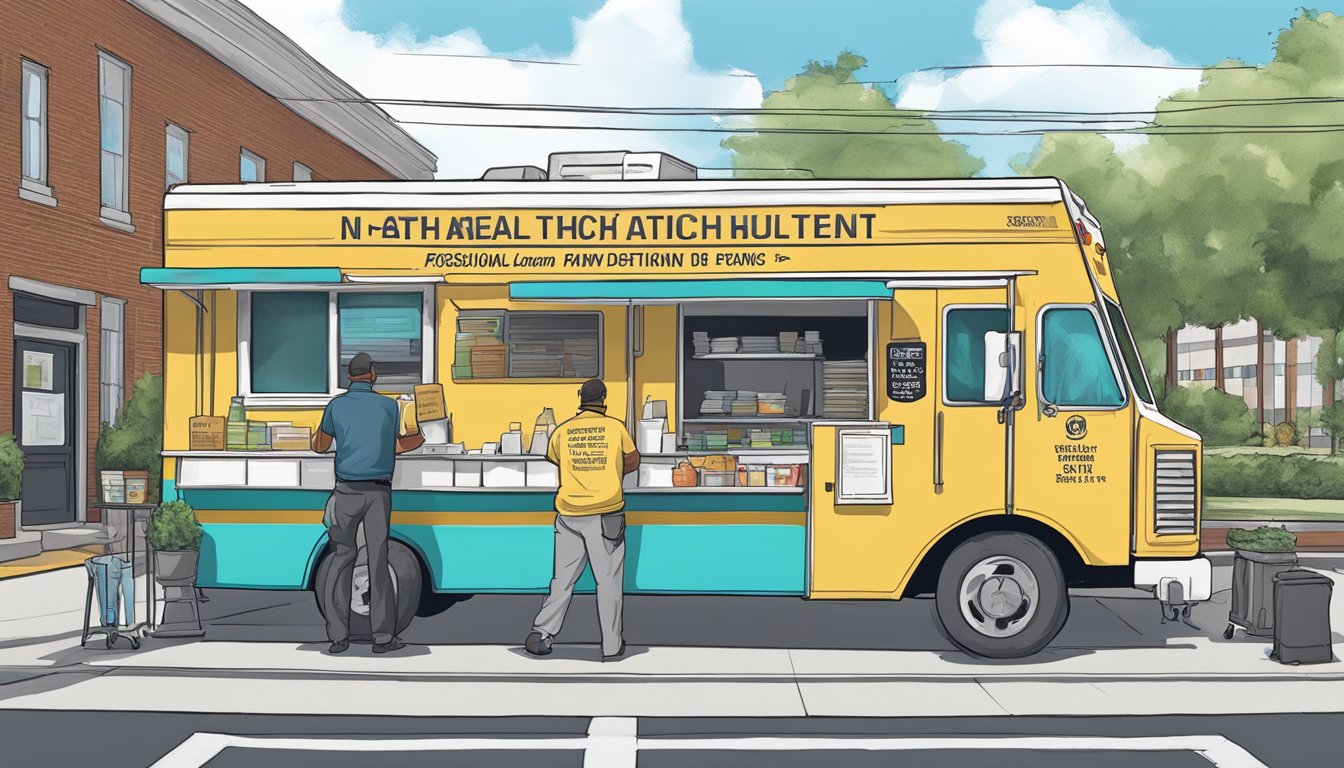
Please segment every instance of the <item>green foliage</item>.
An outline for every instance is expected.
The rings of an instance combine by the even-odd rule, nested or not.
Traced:
[[[156,551],[172,551],[199,550],[203,530],[191,506],[186,501],[176,500],[160,505],[151,516],[147,528],[147,537],[150,544]]]
[[[20,498],[22,490],[22,476],[24,465],[24,456],[17,444],[14,435],[10,434],[0,435],[0,500],[11,500]]]
[[[145,372],[135,383],[132,395],[123,408],[118,424],[114,426],[104,425],[96,447],[95,462],[98,469],[123,469],[146,470],[150,472],[149,488],[150,498],[156,498],[160,485],[162,462],[161,454],[162,444],[164,391],[162,377]]]
[[[1344,400],[1321,408],[1320,424],[1324,431],[1332,437],[1337,439],[1344,435]]]
[[[1162,396],[1160,409],[1164,414],[1201,434],[1206,445],[1214,446],[1233,445],[1258,445],[1260,441],[1260,431],[1253,415],[1241,397],[1209,389],[1194,387],[1178,387]]]
[[[1274,426],[1274,439],[1275,445],[1284,447],[1296,445],[1298,441],[1298,432],[1296,426],[1290,422],[1285,421],[1279,423]]]
[[[1226,538],[1227,544],[1231,549],[1269,553],[1296,551],[1296,536],[1284,527],[1261,526],[1255,529],[1229,529]]]
[[[1047,135],[1039,150],[1017,168],[1023,174],[1059,176],[1081,195],[1106,228],[1109,257],[1118,289],[1140,346],[1188,323],[1212,327],[1253,316],[1282,339],[1344,328],[1344,302],[1339,301],[1338,288],[1344,281],[1344,161],[1338,161],[1337,139],[1327,134],[1212,132],[1193,126],[1331,124],[1344,120],[1344,103],[1309,102],[1306,97],[1332,92],[1344,54],[1344,17],[1304,10],[1278,35],[1274,60],[1256,69],[1208,68],[1197,89],[1173,94],[1157,106],[1159,129],[1145,144],[1117,155],[1110,140],[1090,134]]]
[[[793,131],[844,131],[848,133],[778,133],[738,134],[721,142],[732,154],[738,178],[897,178],[970,177],[983,168],[983,162],[971,156],[963,145],[943,139],[922,113],[898,109],[881,89],[860,83],[853,73],[867,65],[864,57],[845,50],[832,62],[809,62],[801,73],[786,81],[784,90],[769,93],[762,102],[763,109],[792,111],[757,114],[734,122],[735,128]],[[792,171],[758,169],[806,169]]]
[[[1288,454],[1245,454],[1225,456],[1205,455],[1203,465],[1203,492],[1207,496],[1320,499],[1344,499],[1344,462],[1324,456],[1300,453]]]

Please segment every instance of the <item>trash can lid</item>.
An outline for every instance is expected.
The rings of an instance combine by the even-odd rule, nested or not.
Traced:
[[[1333,581],[1328,577],[1311,570],[1303,569],[1291,569],[1274,575],[1273,580],[1276,584],[1281,583],[1304,584],[1302,585],[1319,584],[1333,586]]]

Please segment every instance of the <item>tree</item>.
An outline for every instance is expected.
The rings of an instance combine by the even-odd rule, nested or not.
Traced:
[[[796,177],[800,175],[834,179],[968,177],[982,170],[984,162],[970,155],[964,146],[936,135],[936,127],[919,113],[897,109],[881,89],[860,83],[853,74],[867,64],[864,57],[845,50],[832,62],[809,62],[800,74],[786,81],[784,90],[769,93],[762,102],[763,110],[781,110],[753,115],[733,124],[737,127],[785,132],[734,135],[721,143],[732,152],[736,176],[743,178]],[[790,133],[786,131],[832,131],[836,133]],[[772,169],[799,169],[792,172]]]
[[[1215,327],[1252,316],[1282,339],[1342,326],[1335,319],[1318,315],[1323,304],[1344,311],[1337,293],[1344,253],[1293,242],[1293,235],[1311,232],[1317,237],[1338,237],[1330,228],[1342,225],[1329,190],[1344,177],[1327,162],[1337,156],[1337,135],[1304,128],[1267,132],[1265,127],[1344,124],[1344,104],[1312,98],[1334,93],[1337,73],[1344,62],[1344,20],[1332,14],[1303,11],[1277,38],[1274,60],[1262,67],[1246,70],[1223,65],[1207,69],[1197,90],[1175,94],[1158,105],[1156,126],[1145,144],[1119,154],[1105,152],[1111,144],[1102,138],[1077,135],[1049,136],[1038,151],[1018,168],[1024,174],[1061,176],[1085,199],[1105,226],[1117,285],[1148,361],[1157,338],[1174,341],[1174,330],[1187,323]]]

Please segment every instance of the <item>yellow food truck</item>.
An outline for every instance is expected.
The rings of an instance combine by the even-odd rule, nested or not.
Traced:
[[[609,413],[624,414],[644,460],[627,479],[628,552],[625,587],[629,593],[789,595],[813,599],[892,599],[933,593],[944,630],[962,649],[988,657],[1017,657],[1045,648],[1066,622],[1070,586],[1123,583],[1151,590],[1171,615],[1210,595],[1210,567],[1199,555],[1201,437],[1159,413],[1118,299],[1099,224],[1063,182],[1050,178],[890,181],[534,180],[181,186],[166,195],[164,266],[143,270],[142,281],[164,289],[165,383],[163,498],[189,501],[205,528],[197,582],[204,587],[312,590],[329,578],[323,508],[334,479],[331,455],[310,452],[306,443],[355,352],[370,352],[381,374],[376,389],[402,401],[410,430],[417,386],[441,384],[446,418],[423,423],[426,445],[397,459],[391,548],[401,627],[453,594],[545,592],[552,572],[554,469],[537,450],[553,424],[574,414],[579,382],[598,377],[607,384]],[[367,629],[366,574],[356,570],[352,617]]]

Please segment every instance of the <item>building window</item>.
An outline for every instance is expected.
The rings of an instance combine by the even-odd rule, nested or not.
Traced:
[[[21,158],[22,170],[20,188],[20,196],[54,206],[55,201],[48,183],[48,129],[47,125],[48,103],[48,68],[27,60],[22,60],[21,106]]]
[[[298,162],[293,162],[293,181],[298,182],[305,182],[312,181],[312,170],[303,164]]]
[[[1202,375],[1203,380],[1211,381],[1216,380],[1216,368],[1206,368],[1202,370],[1203,377]]]
[[[1272,365],[1272,375],[1276,377],[1284,376],[1285,372],[1285,364],[1281,363],[1277,363]]]
[[[1240,367],[1236,366],[1232,366],[1230,367],[1224,367],[1223,372],[1224,379],[1232,379],[1241,378],[1240,371]]]
[[[106,53],[99,53],[101,177],[101,194],[102,214],[104,218],[122,223],[129,223],[128,186],[128,152],[131,67]]]
[[[1007,330],[1008,314],[1007,309],[980,307],[965,307],[948,309],[944,319],[944,401],[951,403],[980,403],[984,401],[984,336],[991,331],[1003,332]]]
[[[601,314],[592,312],[468,311],[459,315],[452,372],[454,380],[522,378],[587,379],[601,377]]]
[[[1178,381],[1192,381],[1192,372],[1187,370],[1183,370],[1178,372]]]
[[[260,156],[242,148],[240,155],[240,181],[245,183],[265,181],[265,159]]]
[[[109,425],[116,425],[124,400],[124,352],[125,300],[103,297],[101,315],[100,377],[100,421]]]
[[[1242,378],[1247,379],[1254,379],[1257,375],[1257,365],[1247,365],[1242,367]]]
[[[165,166],[165,189],[188,182],[189,142],[189,135],[186,130],[169,122],[166,127]]]
[[[1104,346],[1096,316],[1089,307],[1056,307],[1045,309],[1041,316],[1039,350],[1040,397],[1046,402],[1063,407],[1092,408],[1112,408],[1122,406],[1125,400],[1118,377]]]
[[[247,345],[240,369],[240,392],[245,396],[264,400],[324,399],[348,387],[346,367],[356,353],[365,351],[373,358],[379,374],[378,390],[410,393],[416,385],[433,379],[432,358],[427,359],[423,350],[432,343],[431,312],[433,291],[309,291],[257,291],[240,293],[239,336]]]

